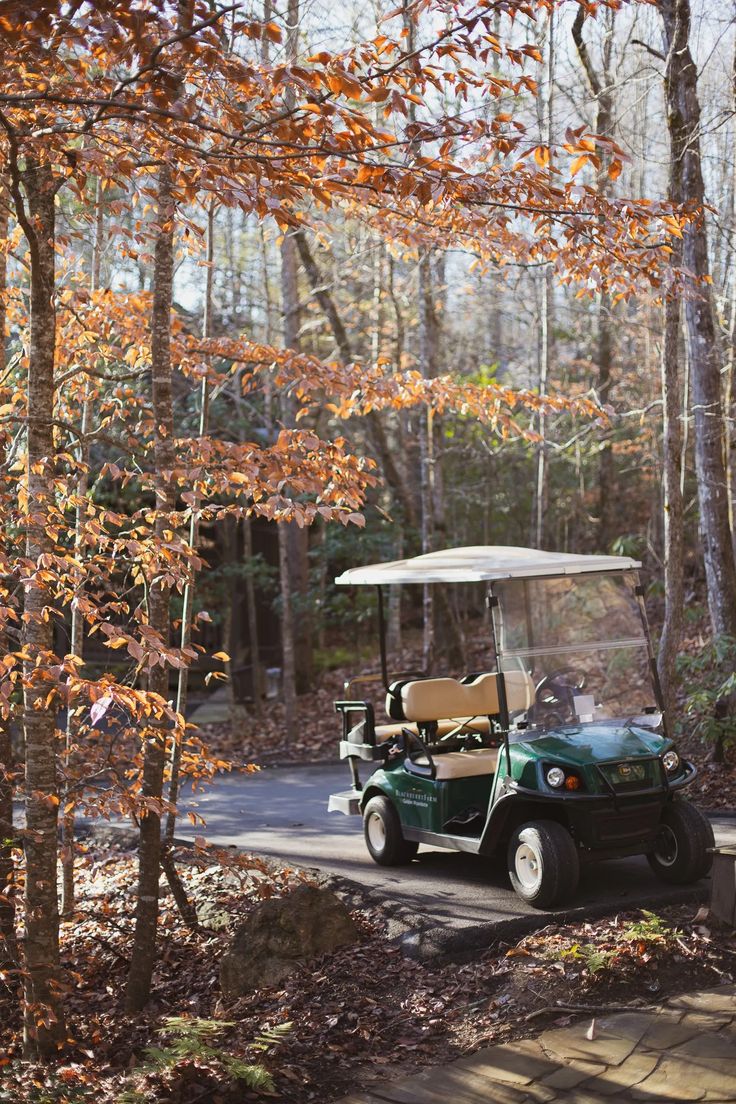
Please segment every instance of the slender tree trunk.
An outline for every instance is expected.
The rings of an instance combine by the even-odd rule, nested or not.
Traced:
[[[658,666],[667,715],[671,725],[675,716],[676,662],[681,639],[684,605],[684,515],[680,480],[681,472],[681,431],[682,403],[680,390],[678,354],[680,317],[680,299],[674,296],[666,301],[661,367],[662,373],[663,417],[663,497],[665,614],[658,654]]]
[[[62,821],[61,865],[62,869],[62,917],[67,920],[73,915],[75,904],[75,803],[70,791],[65,794]],[[85,398],[83,405],[78,453],[80,468],[76,491],[78,501],[75,510],[74,543],[74,556],[77,561],[83,553],[82,542],[86,511],[85,502],[88,490],[88,450],[87,441],[90,399]],[[84,619],[80,609],[85,585],[80,581],[77,586],[72,604],[70,642],[70,654],[77,659],[83,659]],[[67,710],[64,759],[68,780],[68,788],[71,792],[71,772],[74,755],[75,744],[79,728],[79,714],[70,701]]]
[[[48,686],[37,673],[53,662],[53,618],[47,615],[52,597],[35,578],[26,584],[23,634],[24,664],[25,808],[25,948],[24,1055],[31,1059],[51,1057],[65,1038],[65,1027],[58,987],[59,957],[59,919],[56,880],[59,794],[56,773],[56,703],[46,704]],[[22,176],[28,203],[27,217],[17,181],[14,187],[16,209],[29,243],[31,263],[31,325],[28,376],[28,411],[29,415],[26,474],[29,500],[26,546],[28,561],[37,564],[54,550],[54,541],[47,531],[46,518],[52,506],[54,451],[54,370],[56,331],[55,304],[55,228],[54,183],[51,171],[28,158]]]
[[[14,892],[15,869],[11,851],[15,842],[13,816],[13,764],[10,719],[0,716],[0,968],[14,961],[16,956]],[[7,243],[9,227],[8,195],[4,186],[0,185],[0,375],[4,375],[6,368],[6,344]],[[10,649],[4,633],[0,637],[0,648],[4,653]]]
[[[64,798],[61,857],[62,875],[62,897],[61,914],[64,919],[72,918],[75,906],[75,882],[74,873],[75,851],[75,804],[70,792]],[[86,437],[89,431],[90,399],[86,396],[83,402],[78,453],[80,468],[77,480],[74,535],[74,557],[78,563],[84,554],[82,543],[89,479],[88,472],[89,450]],[[95,223],[90,270],[90,290],[92,294],[99,289],[101,274],[101,258],[104,228],[104,214],[101,181],[98,176],[95,188]],[[85,585],[80,581],[76,588],[71,610],[70,655],[82,661],[84,653],[84,619],[80,607]],[[67,710],[65,745],[65,762],[67,773],[70,777],[79,725],[79,714],[69,706]]]
[[[289,572],[288,598],[282,587],[282,607],[285,617],[281,630],[294,636],[290,642],[284,641],[283,677],[285,701],[295,703],[297,691],[306,691],[312,684],[312,639],[310,619],[305,609],[297,620],[292,607],[294,596],[297,592],[305,601],[309,583],[308,556],[308,531],[290,523],[285,530],[287,546],[285,558],[280,559],[283,580]],[[300,349],[300,308],[298,292],[298,267],[295,231],[290,229],[284,236],[281,246],[281,276],[284,344],[289,348]],[[299,20],[299,0],[288,0],[286,51],[288,60],[292,61],[297,57]],[[282,403],[282,418],[286,425],[294,425],[294,413],[288,400]],[[293,106],[293,95],[288,93],[286,99],[288,108]],[[293,663],[286,663],[286,650],[291,652]],[[294,679],[294,690],[286,685],[289,677]],[[287,703],[287,715],[291,707]]]
[[[235,722],[236,701],[235,686],[235,672],[239,646],[236,637],[235,620],[237,605],[237,588],[233,575],[237,561],[237,521],[233,516],[224,517],[220,529],[222,541],[222,564],[225,570],[225,580],[223,600],[222,648],[228,658],[225,661],[225,674],[227,678],[225,685],[227,692],[227,708],[230,713],[231,724]]]
[[[431,552],[434,545],[433,505],[434,499],[432,488],[434,456],[434,438],[431,408],[422,417],[419,438],[420,448],[420,538],[422,555]],[[419,260],[417,289],[419,308],[419,371],[425,377],[432,376],[432,342],[430,305],[431,301],[431,261],[428,253],[423,252]],[[422,641],[422,668],[427,675],[433,672],[435,657],[435,598],[433,585],[425,584],[422,589],[423,634]]]
[[[282,607],[281,616],[282,648],[282,688],[285,711],[285,726],[288,734],[296,732],[297,718],[295,665],[295,642],[291,590],[291,577],[289,565],[288,530],[286,524],[278,524],[279,575]]]
[[[245,581],[249,645],[253,674],[253,706],[255,715],[260,718],[263,712],[263,703],[264,681],[261,668],[256,596],[256,590],[252,573],[247,571]],[[252,565],[253,551],[252,523],[250,517],[245,517],[242,522],[244,558],[247,565]]]
[[[151,328],[151,354],[153,409],[155,427],[154,456],[156,475],[156,535],[163,541],[170,524],[169,516],[176,506],[169,473],[175,467],[170,336],[173,283],[175,207],[171,167],[166,163],[160,170],[158,183],[157,218],[161,228],[156,239],[154,258]],[[159,809],[162,798],[165,761],[166,729],[152,725],[145,729],[142,796],[146,803],[140,815],[138,880],[135,931],[126,991],[126,1008],[129,1013],[141,1010],[149,1000],[156,948],[161,860],[161,815]],[[166,644],[169,638],[170,593],[168,585],[157,576],[149,584],[148,618],[150,626]],[[149,690],[168,699],[169,668],[159,665],[149,672]]]
[[[179,798],[181,753],[181,745],[185,730],[188,689],[189,668],[186,664],[178,669],[176,711],[180,717],[180,730],[175,733],[171,742],[170,776],[168,796],[170,808],[167,814],[165,833],[165,847],[170,848],[173,844],[177,814],[176,807]],[[206,248],[206,272],[202,330],[205,340],[212,336],[214,240],[214,225],[215,203],[212,199],[207,212]],[[192,576],[185,584],[182,611],[180,646],[183,651],[190,647],[191,641],[195,592],[195,582]],[[198,436],[201,440],[207,433],[209,417],[209,382],[205,375],[201,380]],[[196,551],[199,541],[199,496],[195,496],[190,520],[189,543],[192,549]],[[169,377],[171,369],[169,358]]]
[[[615,12],[606,11],[605,18],[609,21],[603,51],[603,62],[601,75],[596,71],[583,38],[583,27],[586,16],[585,8],[579,7],[573,24],[572,35],[592,95],[596,101],[595,133],[609,136],[613,126],[612,76],[610,71]],[[601,551],[608,551],[614,536],[618,512],[615,491],[614,455],[612,441],[608,436],[601,444],[598,474],[598,515],[599,519],[598,546]],[[610,398],[614,349],[613,318],[613,306],[610,294],[606,289],[600,293],[598,309],[597,365],[598,369],[598,392],[601,403],[607,404]],[[604,196],[608,195],[610,158],[603,149],[601,153],[601,165],[597,181],[598,192]]]
[[[736,441],[734,435],[734,417],[736,413],[736,393],[735,389],[736,361],[736,258],[733,247],[729,250],[730,284],[730,293],[726,384],[726,391],[724,403],[727,421],[726,440],[726,456],[727,484],[729,503],[729,521],[733,539],[734,533],[736,502]],[[730,190],[731,194],[730,229],[732,244],[736,236],[736,158],[732,159]],[[736,118],[736,43],[732,61],[732,111]]]
[[[667,52],[665,84],[676,200],[697,205],[701,211],[697,221],[684,228],[683,265],[699,282],[685,302],[685,311],[694,421],[696,474],[710,618],[714,634],[736,635],[736,569],[728,515],[727,477],[724,459],[724,428],[721,398],[721,360],[714,320],[710,281],[706,222],[703,211],[704,195],[699,133],[701,123],[697,87],[697,73],[689,47],[690,17],[690,0],[657,0],[663,19]]]
[[[296,560],[299,553],[292,530],[297,527],[284,523],[278,525],[279,535],[279,568],[281,592],[282,682],[285,711],[285,721],[288,732],[294,732],[297,720],[296,707],[297,683],[297,649],[295,623],[293,608],[293,579],[298,573]],[[299,319],[296,250],[293,234],[289,232],[285,235],[281,245],[281,279],[284,343],[288,348],[299,349]],[[289,404],[287,399],[283,404],[282,416],[285,424],[293,424],[293,411],[288,409]]]
[[[547,414],[540,408],[537,418],[537,430],[540,439],[536,451],[536,464],[531,542],[534,548],[544,548],[547,541],[547,521],[548,485]],[[538,386],[540,395],[547,394],[553,346],[553,278],[551,269],[547,267],[543,272],[541,289]],[[553,108],[555,63],[554,20],[554,10],[550,9],[547,28],[547,61],[542,123],[544,140],[551,154],[553,138]]]

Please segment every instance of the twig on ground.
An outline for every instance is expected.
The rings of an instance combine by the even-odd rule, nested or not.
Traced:
[[[629,1004],[607,1004],[603,1006],[595,1005],[566,1005],[559,1003],[552,1005],[547,1005],[525,1016],[526,1023],[545,1014],[562,1012],[571,1013],[604,1015],[613,1012],[645,1011],[655,1009],[658,1005],[643,1005],[639,1003],[633,1002]]]

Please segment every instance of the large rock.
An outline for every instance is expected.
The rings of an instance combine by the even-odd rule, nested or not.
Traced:
[[[303,885],[281,898],[265,900],[256,907],[236,932],[229,952],[223,957],[220,968],[220,977],[223,994],[229,998],[241,996],[256,988],[278,985],[303,963],[344,946],[358,942],[359,932],[345,905],[329,890]]]

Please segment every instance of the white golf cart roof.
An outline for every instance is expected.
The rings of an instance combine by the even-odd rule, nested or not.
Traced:
[[[641,563],[625,556],[597,555],[579,555],[508,546],[471,546],[441,550],[411,558],[349,569],[334,580],[338,585],[372,585],[412,583],[443,583],[478,582],[514,578],[526,578],[628,570],[640,568]]]

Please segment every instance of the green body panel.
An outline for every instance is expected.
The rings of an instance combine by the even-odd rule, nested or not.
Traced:
[[[512,779],[526,789],[548,793],[552,792],[541,777],[540,765],[574,768],[584,782],[584,792],[607,794],[608,790],[598,768],[602,764],[645,759],[660,755],[673,746],[671,741],[655,732],[614,722],[600,722],[586,725],[569,725],[534,738],[513,740],[510,745]],[[657,763],[651,762],[645,766],[640,784],[655,786],[661,777]],[[612,782],[616,778],[612,769],[603,767],[604,771]]]
[[[539,801],[539,816],[549,816],[553,807],[560,809],[578,843],[588,849],[636,853],[636,839],[651,840],[663,804],[669,799],[658,758],[673,745],[671,740],[653,731],[612,721],[581,725],[567,725],[539,735],[515,733],[509,744],[511,767],[509,776],[505,751],[500,750],[498,774],[439,781],[409,772],[401,759],[375,771],[365,786],[363,804],[376,789],[392,799],[404,827],[442,834],[483,837],[483,847],[494,845],[496,836],[494,806],[499,799],[507,810],[510,793],[513,801]],[[575,771],[583,783],[577,793],[553,788],[545,781],[546,768],[555,765]],[[671,780],[673,785],[686,783],[684,766]],[[617,765],[624,761],[631,766],[624,775]],[[472,823],[468,823],[468,814],[476,814]],[[646,796],[633,791],[649,791]]]
[[[613,722],[599,722],[582,725],[567,725],[559,729],[526,741],[522,739],[513,743],[511,749],[524,747],[532,757],[557,759],[569,766],[584,766],[610,761],[662,754],[669,741],[655,732],[637,727],[630,727]]]
[[[366,784],[366,794],[374,785],[393,801],[405,826],[436,832],[448,831],[447,825],[453,818],[476,809],[485,819],[488,810],[493,782],[495,775],[476,776],[469,778],[438,781],[416,775],[407,771],[400,762],[390,768],[377,770]]]

